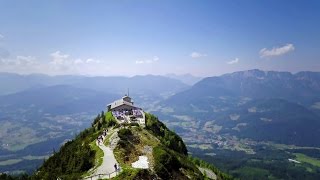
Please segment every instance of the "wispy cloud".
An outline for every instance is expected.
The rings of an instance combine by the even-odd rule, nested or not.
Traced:
[[[1,34],[0,35],[0,39],[3,39],[5,36]]]
[[[54,52],[50,54],[50,55],[52,59],[50,63],[48,64],[48,68],[54,72],[59,73],[59,72],[64,73],[64,72],[77,73],[81,73],[91,71],[95,69],[100,69],[105,66],[101,65],[101,60],[97,60],[92,58],[85,59],[77,58],[78,59],[72,58],[69,54],[65,54],[59,51]]]
[[[28,65],[32,65],[36,64],[36,58],[33,56],[17,56],[16,59],[15,63],[17,64],[15,65],[21,65],[25,66]]]
[[[89,58],[88,60],[87,58],[85,62],[88,63],[100,63],[100,61],[98,60],[92,59],[94,58]]]
[[[55,75],[60,74],[86,74],[90,75],[93,71],[97,76],[97,74],[102,75],[105,73],[106,69],[109,69],[108,64],[102,61],[98,60],[94,58],[72,58],[71,55],[58,51],[49,54],[50,60],[48,61],[40,61],[34,56],[30,56],[18,55],[14,57],[9,55],[6,51],[0,48],[0,71],[10,72],[29,73],[43,73]]]
[[[135,61],[136,64],[148,64],[153,63],[159,61],[160,58],[157,56],[155,56],[151,59],[140,59]]]
[[[73,61],[73,64],[77,64],[75,65],[82,64],[97,63],[101,63],[101,61],[100,60],[96,60],[92,58],[88,58],[90,59],[84,59],[86,60],[81,59],[77,59]]]
[[[228,62],[226,63],[232,65],[233,64],[237,64],[239,62],[239,58],[235,58],[235,59]]]
[[[60,65],[64,64],[67,60],[67,58],[70,56],[67,54],[63,54],[59,51],[57,51],[52,53],[49,55],[53,58],[52,59],[51,63],[55,65]]]
[[[288,53],[295,50],[295,48],[293,44],[287,44],[281,47],[274,47],[271,49],[269,49],[265,48],[261,49],[259,53],[261,58],[268,57],[280,56]]]
[[[207,54],[196,52],[192,52],[190,55],[190,57],[195,58],[206,57],[207,55]]]
[[[145,62],[142,60],[136,60],[135,63],[138,64],[143,64]]]
[[[0,64],[3,66],[11,66],[16,67],[20,66],[23,67],[35,65],[37,64],[36,59],[35,57],[31,56],[23,56],[19,55],[14,58],[7,57],[5,58],[1,58],[0,56]]]

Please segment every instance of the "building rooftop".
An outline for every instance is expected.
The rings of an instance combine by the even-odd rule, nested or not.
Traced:
[[[108,105],[109,109],[113,109],[119,106],[124,105],[126,105],[137,108],[134,106],[134,104],[131,98],[132,97],[130,97],[126,95],[124,96],[120,99],[113,102],[109,104]]]

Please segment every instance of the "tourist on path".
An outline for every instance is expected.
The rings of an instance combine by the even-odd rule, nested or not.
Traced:
[[[114,164],[115,171],[117,172],[117,164]]]

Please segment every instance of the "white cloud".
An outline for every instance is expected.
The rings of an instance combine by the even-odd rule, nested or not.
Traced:
[[[147,59],[143,60],[139,59],[141,60],[136,60],[135,63],[138,64],[148,64],[153,63],[159,61],[160,58],[157,56],[155,56],[151,59]]]
[[[206,54],[205,54],[197,52],[192,52],[190,55],[190,57],[195,58],[205,57],[208,55]]]
[[[82,74],[91,75],[93,74],[98,75],[102,75],[106,73],[106,69],[109,69],[109,64],[94,58],[83,59],[79,58],[72,58],[70,55],[57,51],[50,54],[49,53],[50,61],[39,61],[33,56],[23,56],[19,55],[12,58],[10,56],[6,55],[5,51],[1,51],[1,47],[0,50],[0,66],[0,71],[9,72],[27,73],[25,74],[34,73],[42,73],[54,75],[69,74]]]
[[[67,73],[74,73],[78,74],[80,73],[87,72],[85,73],[92,71],[92,69],[100,69],[104,67],[105,66],[100,65],[101,61],[92,58],[84,59],[79,58],[75,59],[71,58],[69,54],[64,54],[60,51],[56,51],[56,52],[50,54],[50,55],[52,59],[50,63],[48,64],[48,68],[54,73],[58,74],[59,72],[60,74]]]
[[[154,56],[153,59],[153,61],[158,61],[159,59],[159,57],[158,56]]]
[[[100,63],[100,61],[98,60],[92,59],[94,58],[90,58],[88,59],[84,62],[89,63]]]
[[[270,50],[266,48],[261,49],[259,53],[261,58],[267,57],[280,56],[295,50],[295,48],[293,44],[287,44],[281,47],[274,47],[271,49]]]
[[[1,59],[0,57],[1,70],[3,68],[9,67],[14,68],[18,68],[16,69],[22,68],[26,69],[27,66],[29,68],[36,65],[38,65],[37,61],[36,63],[36,58],[32,56],[23,56],[19,55],[14,58],[9,58],[11,57]]]
[[[74,64],[83,64],[85,62],[81,59],[76,59],[75,61],[74,59]]]
[[[145,62],[142,60],[138,60],[134,62],[137,64],[143,64]]]
[[[28,65],[32,65],[36,64],[36,58],[32,56],[17,56],[15,64],[18,65],[25,65],[23,66]]]
[[[101,61],[100,60],[96,60],[92,58],[91,58],[84,60],[80,59],[70,60],[73,64],[77,65],[95,63],[101,63]]]
[[[67,54],[63,54],[59,51],[57,51],[55,52],[50,54],[50,55],[52,58],[52,59],[51,63],[55,65],[62,65],[68,60],[66,59],[70,56]]]
[[[233,64],[237,64],[239,62],[239,58],[235,58],[235,59],[228,62],[226,63],[232,65]]]
[[[3,39],[5,36],[1,34],[0,35],[0,39]]]

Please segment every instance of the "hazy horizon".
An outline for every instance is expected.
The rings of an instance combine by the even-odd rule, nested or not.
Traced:
[[[240,70],[229,72],[227,72],[220,74],[208,76],[198,76],[190,73],[178,74],[173,73],[161,74],[143,74],[125,75],[97,75],[91,74],[93,75],[87,74],[55,74],[37,73],[36,72],[34,73],[32,72],[28,73],[10,72],[0,71],[0,73],[5,73],[23,75],[27,75],[25,76],[32,75],[45,75],[54,77],[55,76],[74,76],[93,77],[125,77],[129,78],[137,76],[160,76],[173,78],[169,76],[171,75],[180,76],[190,76],[194,78],[200,78],[213,77],[217,76],[218,77],[226,74],[230,74],[232,73],[245,71],[258,70],[266,72],[274,71],[275,72],[290,72],[288,73],[295,74],[301,72],[320,72],[320,71],[303,70],[299,71],[292,72],[288,71],[284,71],[278,70],[280,71],[272,70],[254,69],[247,69],[245,70]]]
[[[263,2],[251,1],[242,2],[226,1],[173,1],[142,1],[101,1],[93,3],[82,1],[54,1],[50,2],[34,1],[23,2],[19,1],[3,1],[0,10],[0,72],[12,72],[22,74],[38,73],[52,75],[122,76],[144,75],[189,74],[200,77],[214,76],[232,72],[253,69],[296,72],[301,71],[320,71],[318,44],[320,40],[320,14],[319,9],[320,5],[319,1],[267,1]]]

